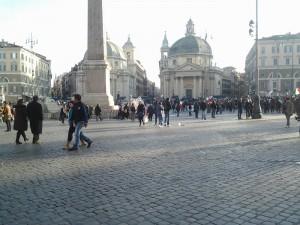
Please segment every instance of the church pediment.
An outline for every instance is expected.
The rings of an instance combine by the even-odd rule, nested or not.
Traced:
[[[200,70],[201,68],[200,66],[193,64],[188,64],[190,63],[186,64],[176,68],[176,71],[187,71]]]

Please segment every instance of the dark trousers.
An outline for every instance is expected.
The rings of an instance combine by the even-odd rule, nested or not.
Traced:
[[[168,111],[166,112],[165,113],[165,122],[164,120],[165,125],[169,125],[169,111]]]
[[[72,124],[71,126],[69,126],[68,134],[68,138],[67,141],[70,142],[71,142],[73,137],[73,133],[75,132],[75,128]]]
[[[6,121],[7,131],[11,131],[11,122],[8,118]]]
[[[20,136],[22,136],[25,142],[26,138],[26,135],[24,131],[22,130],[18,130],[17,133],[16,138],[16,142],[19,142]]]
[[[289,127],[290,125],[290,119],[291,115],[287,114],[285,114],[287,122],[286,126]]]
[[[148,117],[149,121],[151,121],[152,123],[153,118],[153,114],[151,113],[149,113]]]
[[[195,118],[198,119],[199,110],[198,112],[196,109],[195,114]]]
[[[238,112],[238,118],[239,120],[242,119],[242,110],[239,109]]]

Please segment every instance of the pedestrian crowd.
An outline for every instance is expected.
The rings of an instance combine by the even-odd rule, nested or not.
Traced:
[[[243,112],[245,112],[245,119],[252,119],[255,104],[254,99],[249,96],[241,98],[226,98],[218,99],[214,98],[200,99],[194,99],[190,101],[180,101],[175,98],[158,99],[154,100],[152,104],[146,104],[140,99],[123,105],[119,105],[119,109],[116,118],[120,120],[130,120],[134,122],[137,118],[140,127],[149,122],[154,123],[154,126],[163,127],[170,127],[170,112],[175,117],[179,117],[181,113],[186,113],[190,118],[194,115],[196,119],[206,120],[209,113],[213,119],[225,112],[230,113],[237,113],[238,120],[243,119]],[[42,106],[38,101],[38,97],[34,96],[31,102],[25,105],[22,99],[18,100],[17,104],[13,105],[9,102],[4,102],[0,108],[0,120],[6,124],[6,132],[11,132],[13,121],[13,129],[17,131],[15,143],[18,145],[23,144],[20,140],[21,135],[25,143],[29,140],[26,135],[29,120],[30,129],[33,135],[32,144],[39,144],[39,137],[43,129],[43,111]],[[98,121],[102,121],[102,109],[98,103],[95,107],[86,105],[81,100],[81,95],[75,94],[72,101],[67,103],[63,103],[59,115],[59,120],[64,124],[66,120],[69,126],[66,143],[64,147],[65,150],[76,151],[81,146],[91,147],[93,141],[84,134],[83,128],[88,126],[88,121],[93,117]],[[283,113],[286,118],[286,127],[290,128],[290,119],[294,113],[296,119],[300,122],[300,96],[295,97],[263,97],[260,102],[263,114],[272,113]],[[71,144],[74,135],[74,145]]]

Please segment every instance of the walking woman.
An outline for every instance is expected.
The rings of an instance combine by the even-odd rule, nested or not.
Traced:
[[[137,109],[137,113],[139,121],[139,126],[141,127],[142,122],[144,126],[145,125],[144,118],[145,112],[145,108],[144,104],[140,101]]]
[[[22,136],[25,142],[29,140],[26,136],[25,132],[28,128],[27,112],[26,107],[23,103],[23,99],[19,99],[21,100],[18,100],[17,104],[15,107],[15,113],[14,128],[17,132],[16,139],[16,144],[19,145],[23,143],[19,141],[20,137],[21,136]]]
[[[6,101],[4,101],[3,114],[4,121],[6,124],[7,128],[6,132],[10,132],[11,130],[11,121],[12,117],[11,108],[9,104],[8,105]]]

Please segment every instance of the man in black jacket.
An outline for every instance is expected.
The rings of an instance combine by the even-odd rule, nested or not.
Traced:
[[[43,123],[42,125],[43,119],[43,112],[42,107],[40,103],[38,103],[38,96],[34,96],[32,102],[30,102],[27,106],[27,115],[29,119],[30,123],[30,127],[33,135],[33,139],[32,143],[34,144],[38,144],[39,139],[39,135],[42,134],[42,129]]]
[[[169,113],[171,109],[171,104],[169,100],[169,99],[168,97],[165,101],[164,106],[165,119],[164,124],[165,126],[169,126]]]
[[[83,134],[82,129],[83,127],[87,127],[88,121],[88,115],[87,108],[81,101],[81,97],[79,94],[75,94],[74,97],[74,103],[72,114],[70,120],[74,125],[75,127],[75,143],[71,149],[68,150],[70,151],[74,151],[78,150],[80,140],[83,140],[88,143],[87,148],[90,148],[92,143],[92,141],[87,137]]]

